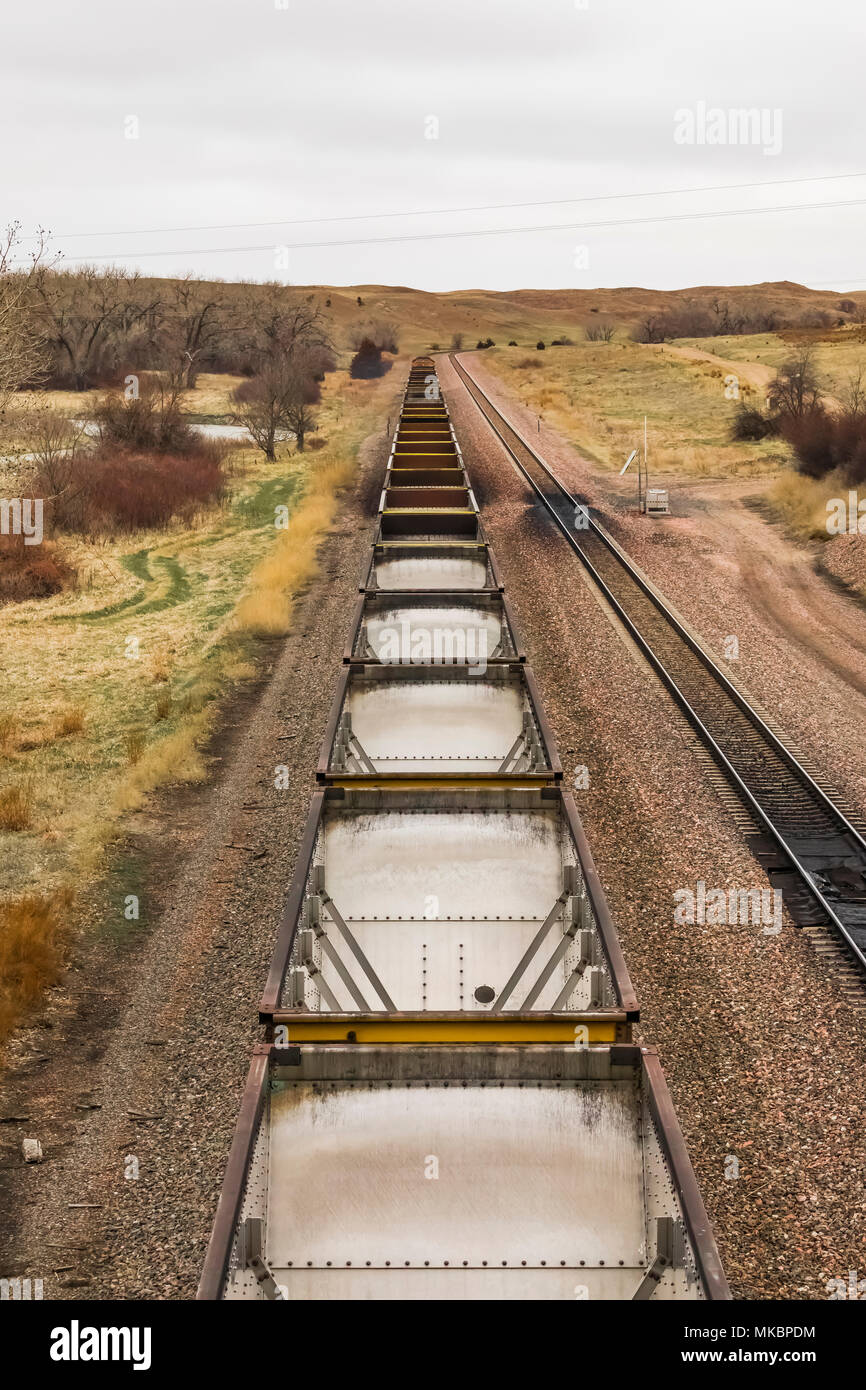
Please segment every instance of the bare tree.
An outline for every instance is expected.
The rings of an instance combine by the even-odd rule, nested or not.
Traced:
[[[315,402],[305,399],[305,394],[311,389],[302,382],[301,390],[296,394],[295,399],[288,399],[285,410],[285,417],[288,428],[295,438],[299,453],[304,451],[306,434],[313,432],[317,429],[316,417],[310,407]],[[316,400],[320,397],[317,391]]]
[[[48,268],[40,268],[35,277],[35,288],[39,302],[39,315],[46,342],[53,352],[61,369],[65,368],[75,389],[83,390],[91,386],[113,348],[116,356],[128,343],[132,334],[137,331],[145,342],[156,337],[161,294],[140,280],[138,274],[127,275],[113,267],[103,270],[85,265],[73,274],[59,274]]]
[[[713,317],[711,332],[716,336],[738,335],[742,333],[745,325],[745,317],[741,311],[732,309],[728,301],[714,297],[709,303],[709,310]]]
[[[217,347],[224,330],[224,300],[212,286],[187,277],[174,283],[159,334],[158,352],[172,381],[177,381],[182,389],[190,389],[195,386],[202,360]]]
[[[455,332],[452,336],[450,348],[450,351],[455,352],[460,352],[463,348],[463,332]]]
[[[248,326],[250,355],[255,364],[255,375],[235,391],[236,420],[245,426],[256,444],[271,462],[275,459],[276,442],[289,436],[296,437],[299,450],[303,450],[306,434],[316,427],[309,407],[320,399],[319,381],[333,361],[331,342],[324,317],[315,302],[290,298],[282,286],[272,286],[252,309]]]
[[[862,365],[849,375],[841,394],[841,398],[844,415],[851,421],[866,419],[866,368]]]
[[[601,320],[586,325],[584,331],[586,340],[590,342],[610,342],[614,335],[615,327],[612,321]]]
[[[794,419],[800,419],[816,410],[820,404],[821,382],[816,368],[814,347],[810,342],[802,346],[794,356],[781,365],[775,378],[769,387],[768,396],[771,408],[781,415]]]
[[[61,412],[50,408],[36,409],[26,422],[26,436],[29,450],[38,466],[40,474],[47,480],[52,493],[58,493],[66,486],[70,467],[74,461],[75,454],[85,437],[85,421],[73,421]]]
[[[664,315],[652,312],[643,316],[633,331],[632,336],[635,341],[646,343],[662,343],[669,334],[668,326]]]
[[[284,357],[290,359],[297,354],[305,354],[310,350],[318,348],[331,353],[333,346],[325,318],[317,304],[309,297],[303,300],[291,297],[283,285],[270,285],[265,288],[265,292],[251,307],[246,329],[250,354],[262,364],[270,357]]]
[[[25,267],[20,270],[14,269],[15,255],[20,245],[20,224],[12,223],[0,239],[0,416],[4,412],[10,397],[27,384],[36,384],[47,368],[46,354],[33,318],[33,296],[35,280],[45,256],[47,237],[41,228],[37,234],[35,249],[29,255]]]
[[[255,377],[241,384],[234,393],[236,406],[235,421],[244,426],[257,446],[269,461],[275,461],[277,442],[291,436],[296,438],[299,451],[304,451],[305,435],[315,429],[315,418],[310,407],[320,399],[320,388],[311,371],[311,364],[299,354],[292,358],[279,354],[269,357]]]

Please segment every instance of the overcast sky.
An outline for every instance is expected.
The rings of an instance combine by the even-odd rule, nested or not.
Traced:
[[[424,5],[392,0],[70,0],[18,0],[6,7],[0,63],[1,218],[50,228],[66,259],[111,259],[159,276],[183,273],[329,284],[388,283],[435,289],[643,285],[661,287],[790,279],[826,288],[866,288],[863,0],[461,0]],[[764,111],[758,142],[699,143],[721,131],[718,114],[742,108]],[[792,206],[801,210],[682,220],[694,212]],[[495,228],[532,228],[493,235],[441,236]],[[717,191],[659,196],[665,191],[708,187]],[[515,202],[538,206],[460,212]]]

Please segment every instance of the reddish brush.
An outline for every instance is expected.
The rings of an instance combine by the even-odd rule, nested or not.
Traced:
[[[793,447],[798,471],[812,478],[821,478],[838,469],[852,486],[866,481],[866,415],[848,411],[834,415],[819,406],[796,417],[788,415],[781,418],[781,434]]]
[[[225,487],[222,449],[207,443],[182,454],[146,452],[105,444],[77,460],[74,483],[69,492],[55,506],[53,520],[56,525],[88,536],[109,535],[163,527],[175,520],[189,518],[204,505],[220,499]]]
[[[27,546],[23,535],[0,535],[0,601],[19,601],[50,596],[73,584],[76,576],[73,566],[66,560],[53,543],[44,540],[40,545]]]

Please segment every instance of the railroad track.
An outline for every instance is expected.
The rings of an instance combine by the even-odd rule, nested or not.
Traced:
[[[844,810],[819,774],[808,769],[764,718],[759,715],[615,541],[592,517],[584,500],[576,498],[495,405],[453,353],[449,358],[463,385],[560,531],[673,697],[747,815],[750,844],[794,922],[808,932],[820,954],[832,956],[841,973],[843,991],[852,1001],[863,1002],[866,972],[866,829]]]

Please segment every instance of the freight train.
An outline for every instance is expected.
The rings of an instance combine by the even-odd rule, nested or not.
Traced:
[[[254,1052],[199,1288],[201,1300],[318,1300],[727,1299],[728,1286],[656,1052],[634,1041],[639,1008],[615,929],[484,525],[432,359],[418,358],[411,367],[391,447],[377,517],[317,770],[317,782],[260,1007],[265,1039]]]

